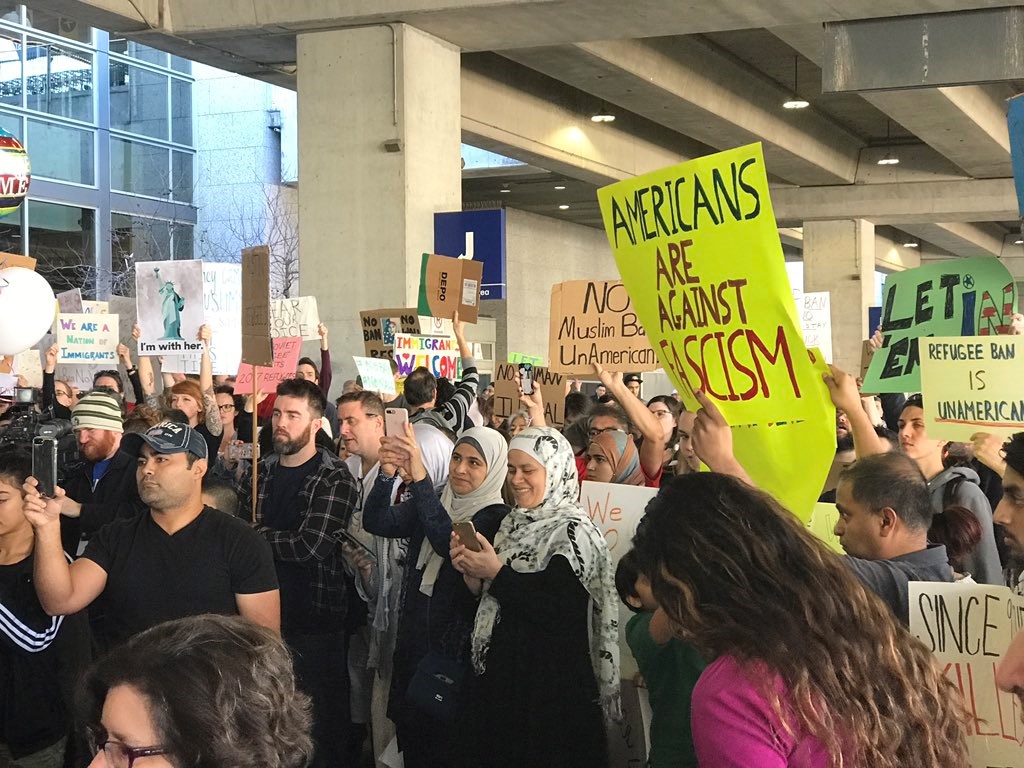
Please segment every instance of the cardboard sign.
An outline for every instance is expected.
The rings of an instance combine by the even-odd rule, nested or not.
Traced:
[[[990,766],[1024,768],[1024,725],[1021,721],[1020,706],[1015,695],[999,691],[995,683],[995,671],[1024,618],[1024,598],[1014,595],[1010,588],[984,585],[967,585],[912,581],[909,585],[910,631],[933,651],[947,678],[960,689],[969,714],[967,739],[971,765],[980,768]]]
[[[735,454],[757,485],[774,495],[802,519],[808,519],[834,454],[834,423],[830,421],[831,406],[825,384],[811,366],[799,326],[771,202],[761,145],[755,144],[708,156],[605,187],[597,191],[606,233],[636,313],[661,364],[690,411],[698,408],[693,392],[700,388],[715,401],[729,424],[757,426],[733,430]],[[792,462],[792,455],[804,456],[806,460]],[[786,426],[764,428],[782,421]]]
[[[467,323],[477,323],[483,267],[482,262],[466,259],[460,259],[424,253],[422,259],[418,311],[419,315],[447,318],[452,318],[454,312],[458,310],[460,320]]]
[[[140,355],[154,355],[202,353],[203,344],[197,338],[200,327],[204,322],[202,261],[164,261],[140,263],[136,268],[136,294],[138,323],[140,330],[138,349]]]
[[[257,390],[269,394],[274,393],[278,384],[285,380],[294,378],[302,345],[302,339],[297,337],[278,337],[273,340],[273,367],[259,366],[255,368],[256,372],[255,386]],[[235,392],[248,393],[253,392],[253,366],[244,362],[239,366],[236,376]]]
[[[862,381],[866,375],[875,352],[875,349],[870,340],[864,340],[862,344],[861,369],[860,374]],[[862,388],[862,394],[874,394]]]
[[[132,335],[133,328],[137,323],[137,310],[135,298],[111,295],[108,300],[109,313],[119,315],[119,342],[131,348],[134,343]]]
[[[76,288],[55,295],[60,313],[75,314],[79,314],[83,312],[83,302],[80,289]]]
[[[1024,380],[1024,336],[1000,336],[996,337],[935,337],[919,339],[921,380],[926,424],[930,438],[967,442],[974,433],[983,431],[1008,438],[1024,429],[1024,399],[1020,383]]]
[[[252,248],[247,248],[242,250],[242,361],[257,366],[271,366],[275,361],[271,339],[269,285],[269,264],[270,252],[268,246],[259,246]]]
[[[363,333],[365,356],[391,358],[394,354],[395,335],[400,334],[418,334],[420,328],[416,308],[386,309],[364,310],[360,312],[361,325]]]
[[[437,337],[403,334],[396,334],[394,346],[394,358],[397,364],[399,376],[404,379],[416,368],[425,367],[436,377],[444,377],[455,383],[461,376],[461,359],[457,341],[453,338]]]
[[[82,300],[82,313],[87,314],[109,314],[109,303],[106,301],[94,301]]]
[[[652,371],[660,367],[657,358],[631,304],[625,285],[619,281],[593,281],[584,280],[559,283],[552,286],[550,316],[549,352],[551,360],[550,370],[571,375],[594,374],[594,364],[601,364],[606,370],[625,372],[630,371],[641,372]]]
[[[25,255],[0,252],[0,270],[12,267],[20,267],[35,271],[36,259]]]
[[[271,301],[270,307],[271,315],[271,337],[300,337],[304,340],[319,340],[318,327],[320,322],[316,297],[303,297],[283,299]]]
[[[508,355],[508,362],[515,364],[529,364],[535,366],[539,366],[543,367],[545,365],[545,361],[544,357],[522,354],[523,353],[510,352]]]
[[[227,263],[203,263],[204,315],[206,323],[212,328],[211,353],[212,374],[230,376],[236,372],[241,361],[242,270],[240,265]],[[201,353],[166,357],[162,366],[162,371],[195,374],[200,372],[201,358]]]
[[[562,427],[564,421],[564,412],[566,376],[554,373],[544,368],[535,366],[533,372],[535,386],[539,385],[544,406],[545,420],[548,426]],[[495,388],[494,401],[494,413],[504,419],[524,408],[520,400],[519,391],[519,374],[518,365],[509,363],[497,365],[492,381]]]
[[[354,356],[353,359],[362,382],[363,389],[393,396],[397,395],[394,377],[392,373],[390,362],[382,358],[371,358]]]
[[[652,716],[648,690],[637,686],[632,678],[622,674],[621,687],[623,718],[621,722],[606,726],[608,738],[609,756],[608,765],[618,768],[637,768],[648,765],[647,759],[650,749],[650,728]]]
[[[797,315],[806,348],[818,347],[822,352],[826,362],[832,363],[832,328],[830,298],[830,292],[806,292],[793,290],[796,303]]]
[[[61,313],[58,320],[59,364],[85,364],[92,365],[101,364],[109,368],[117,366],[116,348],[119,342],[117,315],[66,314]]]
[[[1017,301],[1015,284],[1005,265],[996,257],[976,257],[940,262],[889,275],[886,279],[881,324],[883,344],[874,356],[864,380],[865,391],[877,393],[920,391],[919,349],[915,341],[921,337],[990,336],[1007,334]]]
[[[14,358],[13,371],[19,376],[24,378],[28,386],[36,388],[42,388],[43,384],[43,373],[40,349],[29,349],[17,354]]]

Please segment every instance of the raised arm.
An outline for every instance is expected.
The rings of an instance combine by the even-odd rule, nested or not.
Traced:
[[[666,447],[661,426],[657,418],[638,397],[628,390],[623,382],[623,374],[608,372],[599,364],[594,364],[595,371],[602,383],[619,404],[644,438],[638,454],[645,475],[650,478],[657,477],[662,470]]]
[[[142,389],[141,380],[138,369],[132,362],[129,348],[123,344],[117,345],[117,354],[120,361],[124,367],[133,391],[134,399],[135,403],[141,405],[144,401],[144,393]]]
[[[91,604],[102,592],[106,584],[107,572],[96,563],[84,557],[70,564],[62,549],[60,530],[60,509],[64,491],[58,487],[54,498],[43,497],[38,490],[35,478],[29,477],[23,487],[25,516],[34,529],[35,536],[34,555],[34,585],[41,605],[49,616],[74,614]]]
[[[856,455],[859,459],[866,456],[888,452],[889,446],[885,440],[878,436],[869,416],[863,407],[860,394],[854,377],[835,366],[830,364],[830,373],[823,376],[834,406],[845,413],[853,436]]]
[[[156,393],[155,382],[155,377],[152,362],[150,357],[139,354],[138,359],[138,375],[145,405],[158,409],[162,406]],[[132,336],[137,343],[141,333],[139,326],[137,324],[133,327]]]
[[[216,399],[213,380],[211,351],[212,331],[208,325],[204,324],[200,328],[198,335],[199,340],[203,342],[203,348],[200,365],[200,384],[205,412],[205,425],[212,435],[217,436],[222,434],[223,428]]]
[[[325,397],[329,397],[329,393],[333,376],[331,358],[329,349],[328,332],[328,327],[323,323],[318,324],[318,334],[320,337],[321,361],[319,386]]]
[[[733,450],[733,439],[730,426],[713,401],[703,391],[697,390],[695,395],[701,407],[696,413],[692,437],[695,452],[702,462],[714,472],[730,475],[752,486],[755,485],[744,468],[735,457]]]

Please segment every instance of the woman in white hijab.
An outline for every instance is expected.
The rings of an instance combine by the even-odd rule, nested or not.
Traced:
[[[563,768],[595,768],[609,764],[604,724],[620,718],[618,616],[611,561],[603,535],[579,505],[575,458],[570,444],[557,430],[533,426],[511,440],[508,455],[508,479],[516,505],[501,524],[493,546],[480,539],[481,552],[472,552],[452,537],[451,562],[471,586],[483,590],[472,636],[473,665],[477,675],[472,708],[479,720],[473,742],[480,750],[475,764],[498,768],[545,765]]]
[[[464,431],[452,450],[449,443],[447,478],[439,498],[429,465],[430,450],[409,427],[405,436],[384,438],[380,452],[381,474],[366,502],[363,523],[366,530],[383,537],[408,538],[409,544],[387,716],[394,721],[406,768],[472,766],[465,744],[466,691],[472,675],[470,641],[478,601],[448,560],[453,523],[472,522],[480,537],[492,541],[508,509],[500,497],[507,469],[507,448],[504,438],[494,430],[476,427]],[[407,484],[407,498],[398,504],[389,505],[390,489],[396,474]],[[439,674],[454,681],[446,690],[434,691],[425,686]],[[446,701],[438,703],[433,694],[440,693]]]

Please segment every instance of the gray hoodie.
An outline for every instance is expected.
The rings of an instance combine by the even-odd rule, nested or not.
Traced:
[[[975,549],[964,558],[963,569],[972,575],[978,583],[997,585],[1004,585],[1004,578],[994,536],[993,512],[987,499],[979,486],[979,476],[974,469],[967,467],[953,467],[945,470],[928,483],[934,514],[942,513],[944,505],[944,493],[946,485],[956,477],[962,477],[957,486],[950,505],[962,506],[973,512],[981,527],[981,538]]]

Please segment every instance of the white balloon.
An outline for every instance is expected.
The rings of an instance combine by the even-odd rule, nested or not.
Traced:
[[[0,271],[0,355],[13,355],[30,348],[46,334],[54,322],[56,300],[52,289],[46,280],[34,271],[19,267],[10,267]]]

